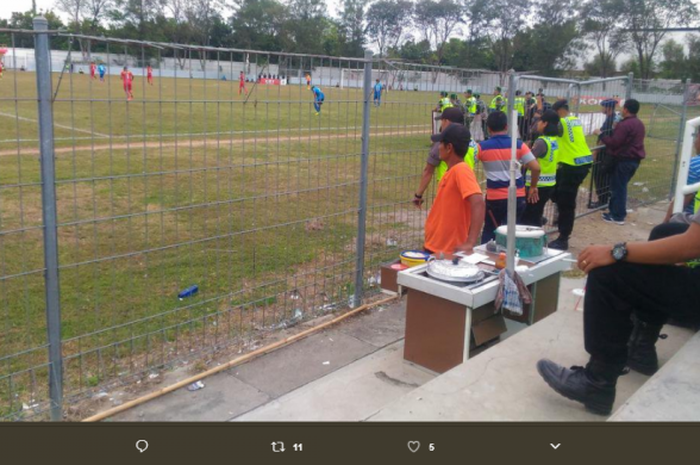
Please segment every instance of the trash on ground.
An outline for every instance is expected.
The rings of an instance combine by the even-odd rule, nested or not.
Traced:
[[[149,375],[149,379],[154,379],[158,377],[160,375],[156,373],[152,373]]]
[[[324,364],[322,365],[330,365],[330,361],[326,361],[322,363]]]
[[[195,284],[185,289],[178,294],[178,297],[180,300],[193,296],[198,293],[199,289],[198,285]]]
[[[187,387],[188,391],[193,392],[205,388],[205,384],[201,381],[198,381],[194,383]]]
[[[642,182],[634,182],[633,185],[636,186],[642,186],[646,183]]]
[[[572,292],[573,294],[579,297],[583,297],[585,294],[585,290],[581,288],[575,288],[577,289],[573,289]]]

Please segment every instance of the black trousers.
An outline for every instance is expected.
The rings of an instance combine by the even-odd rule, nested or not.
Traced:
[[[578,194],[578,190],[590,171],[591,165],[575,166],[560,164],[557,173],[557,182],[554,193],[553,200],[557,205],[559,211],[558,228],[560,236],[567,239],[572,235],[575,217],[576,203]]]
[[[700,320],[700,268],[690,268],[672,265],[643,265],[623,262],[595,269],[589,274],[584,305],[584,335],[586,351],[595,359],[612,364],[624,364],[627,359],[627,344],[632,331],[633,324],[630,317],[633,313],[642,321],[652,324],[664,324],[670,316],[677,320],[697,324]],[[690,226],[681,224],[665,224],[657,227],[651,232],[650,241],[684,232]]]
[[[499,226],[507,224],[508,216],[508,199],[490,200],[486,198],[486,209],[484,225],[482,233],[481,243],[484,244],[495,238],[495,231]],[[521,224],[521,219],[526,207],[526,201],[525,197],[518,197],[516,203],[516,224]]]
[[[543,215],[545,206],[552,197],[555,190],[555,186],[549,187],[538,187],[539,200],[536,204],[527,203],[525,210],[521,219],[520,223],[524,225],[541,227],[543,222],[541,222]]]

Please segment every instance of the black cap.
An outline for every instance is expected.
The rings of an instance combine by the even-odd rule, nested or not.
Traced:
[[[613,108],[617,105],[617,101],[614,99],[607,99],[602,101],[601,101],[600,105],[603,107],[608,108]]]
[[[460,109],[456,107],[449,107],[444,110],[441,114],[435,117],[435,120],[440,120],[445,119],[451,122],[455,123],[464,124],[464,115]]]
[[[451,124],[440,133],[431,137],[434,142],[441,142],[447,144],[452,144],[457,155],[463,158],[467,151],[471,139],[471,135],[468,129],[464,126],[460,124]]]
[[[552,110],[557,111],[562,108],[568,110],[568,101],[565,99],[561,99],[563,100],[559,100],[552,105]]]

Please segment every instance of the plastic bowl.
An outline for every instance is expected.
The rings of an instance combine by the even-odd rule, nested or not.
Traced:
[[[400,255],[401,263],[408,267],[412,267],[421,265],[425,264],[430,256],[431,255],[423,251],[417,250],[409,250],[403,251]]]

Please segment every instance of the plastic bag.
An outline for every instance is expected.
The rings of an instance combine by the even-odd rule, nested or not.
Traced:
[[[529,291],[518,274],[514,272],[512,277],[504,268],[499,274],[499,286],[495,302],[496,308],[500,310],[506,310],[517,316],[523,315],[523,305],[532,303],[532,297]]]

